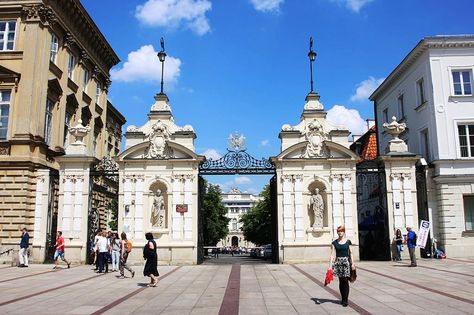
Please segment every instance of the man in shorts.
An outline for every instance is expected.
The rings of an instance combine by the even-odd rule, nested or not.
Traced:
[[[68,268],[70,268],[70,262],[69,262],[65,259],[64,252],[65,245],[64,244],[64,239],[62,236],[62,232],[60,231],[57,232],[57,237],[55,246],[56,248],[54,256],[55,266],[52,268],[57,270],[59,262],[59,258],[64,261],[67,265]]]

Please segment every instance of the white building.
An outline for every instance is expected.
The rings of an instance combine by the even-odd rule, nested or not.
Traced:
[[[258,201],[262,200],[262,197],[248,193],[243,193],[234,186],[228,193],[222,193],[223,204],[227,209],[227,216],[230,220],[228,225],[229,233],[227,237],[221,240],[218,244],[219,247],[228,246],[245,247],[247,248],[256,246],[254,244],[245,240],[241,229],[243,224],[240,221],[241,216],[249,211]]]
[[[446,250],[450,257],[472,255],[474,248],[474,98],[472,85],[474,65],[474,35],[426,37],[420,41],[370,97],[374,104],[376,114],[379,152],[383,154],[391,137],[383,131],[382,124],[392,120],[392,116],[396,116],[399,122],[404,122],[407,127],[401,138],[407,142],[409,151],[421,155],[428,164],[427,173],[427,214],[432,224],[432,236],[438,240],[438,246]],[[422,197],[423,191],[418,191],[418,198]],[[419,209],[420,219],[423,210]]]

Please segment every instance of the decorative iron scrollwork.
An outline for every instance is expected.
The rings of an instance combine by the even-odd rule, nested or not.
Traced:
[[[118,176],[119,165],[109,156],[104,156],[96,166],[95,164],[93,171],[91,171],[91,175],[96,176],[103,176],[112,181],[117,182],[119,181]]]
[[[243,150],[232,151],[234,150],[229,150],[224,156],[217,160],[209,159],[205,160],[200,166],[200,173],[204,175],[229,174],[275,174],[275,167],[268,159],[264,158],[258,160],[253,157]]]

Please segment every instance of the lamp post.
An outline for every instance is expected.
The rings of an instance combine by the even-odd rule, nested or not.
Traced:
[[[161,86],[160,95],[162,95],[164,94],[163,89],[163,83],[164,67],[164,63],[166,56],[164,45],[164,40],[162,36],[160,40],[161,49],[158,53],[157,55],[162,66],[161,81]]]
[[[312,49],[313,43],[312,37],[310,37],[310,50],[308,54],[308,55],[310,62],[310,79],[311,87],[310,94],[313,93],[314,93],[313,88],[313,79],[312,68],[312,64],[314,61],[317,55]]]

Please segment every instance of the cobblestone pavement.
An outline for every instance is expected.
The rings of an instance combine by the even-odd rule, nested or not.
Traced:
[[[0,314],[192,314],[347,314],[351,313],[376,314],[474,314],[474,258],[435,260],[420,260],[417,268],[407,268],[408,262],[358,262],[358,279],[350,288],[349,307],[345,308],[340,305],[337,279],[327,287],[322,286],[327,264],[300,264],[296,265],[252,264],[246,259],[244,264],[226,257],[227,261],[237,263],[227,264],[207,262],[198,266],[158,266],[162,278],[156,287],[147,287],[148,279],[142,276],[142,266],[135,266],[136,276],[120,280],[117,273],[96,275],[89,265],[73,266],[69,269],[52,270],[52,265],[32,265],[28,268],[0,266]]]

